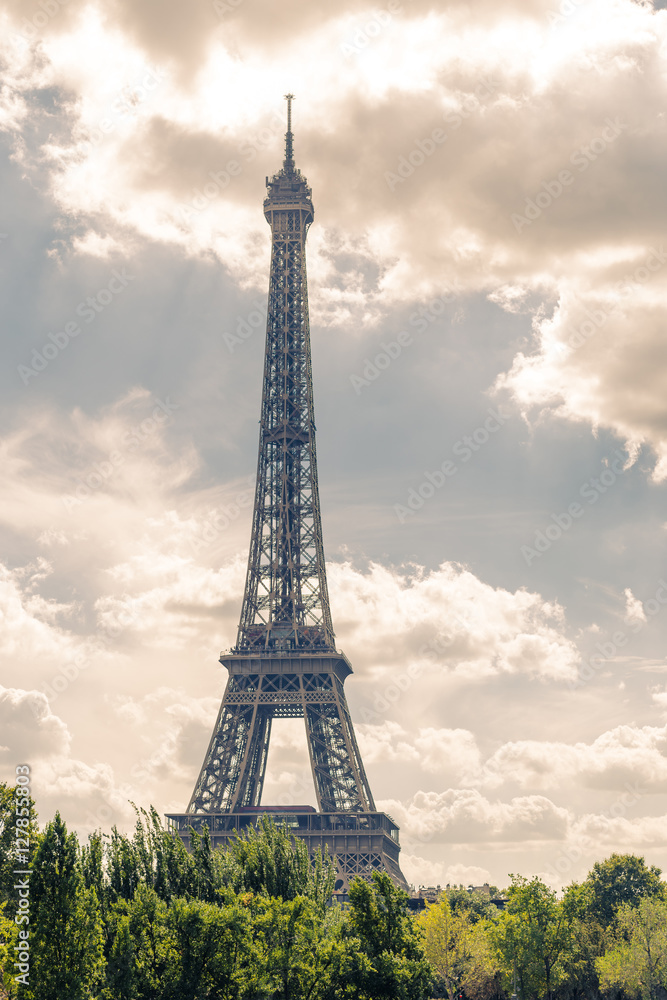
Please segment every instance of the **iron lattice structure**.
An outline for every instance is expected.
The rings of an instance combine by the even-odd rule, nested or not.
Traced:
[[[272,247],[259,449],[253,523],[246,584],[236,651],[296,649],[307,651],[335,650],[325,569],[317,473],[305,249],[307,232],[314,216],[311,190],[293,162],[290,96],[285,162],[282,170],[267,182],[269,193],[264,203],[264,214],[272,229]]]
[[[169,817],[181,835],[205,816],[224,840],[236,828],[247,824],[260,805],[273,718],[304,718],[319,813],[331,817],[322,828],[307,818],[295,825],[314,851],[316,842],[336,849],[343,875],[366,874],[376,868],[387,870],[400,884],[405,885],[398,863],[398,827],[376,809],[360,755],[344,691],[344,680],[353,671],[345,655],[336,650],[327,588],[318,487],[305,250],[308,229],[314,218],[311,188],[294,164],[291,119],[291,95],[287,95],[288,117],[285,158],[282,169],[270,179],[263,212],[273,231],[256,491],[247,575],[236,646],[219,659],[230,675],[205,759],[185,815]],[[350,814],[356,814],[356,826],[349,826]]]

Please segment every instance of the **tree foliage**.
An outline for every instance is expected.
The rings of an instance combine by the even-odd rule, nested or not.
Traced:
[[[608,927],[613,921],[620,908],[626,904],[632,907],[637,907],[643,898],[665,899],[665,885],[662,881],[660,869],[654,866],[647,866],[643,857],[627,854],[623,855],[613,854],[604,861],[595,863],[586,880],[586,884],[589,890],[589,914],[598,920],[603,926]]]
[[[621,988],[626,996],[643,1000],[657,1000],[667,992],[667,903],[655,895],[644,895],[636,906],[624,902],[617,912],[617,926],[614,942],[604,955],[597,959],[597,965],[603,989]]]
[[[12,919],[16,912],[16,895],[12,892],[13,878],[12,873],[16,868],[27,868],[22,851],[24,844],[28,844],[28,862],[33,858],[37,842],[37,818],[33,801],[29,796],[18,801],[17,794],[21,795],[25,790],[19,786],[12,786],[0,781],[0,904],[6,903],[5,916]],[[17,807],[27,808],[29,823],[28,828],[17,833]]]
[[[443,895],[448,899],[453,914],[466,913],[473,924],[483,919],[492,919],[497,913],[496,907],[490,902],[490,897],[483,892],[476,890],[471,891],[462,887],[446,889]],[[496,895],[498,891],[496,886],[490,887],[492,895]]]
[[[462,906],[454,909],[449,892],[438,903],[430,905],[417,917],[417,923],[423,935],[425,954],[448,997],[452,998],[462,995],[480,1000],[495,996],[498,992],[498,970],[488,933],[490,922],[496,919],[495,907],[485,918],[475,908]]]
[[[550,1000],[554,988],[563,978],[563,959],[570,939],[570,927],[563,904],[556,899],[556,894],[536,876],[531,880],[519,875],[511,875],[511,884],[508,890],[508,904],[490,933],[497,953],[504,963],[505,978],[508,989],[515,976],[521,1000],[528,1000],[533,997],[545,997]]]
[[[371,964],[359,973],[358,987],[374,1000],[419,1000],[430,995],[431,969],[424,955],[420,934],[412,918],[407,912],[407,894],[394,886],[387,874],[374,872],[372,884],[355,878],[349,889],[350,903],[349,923],[351,931],[359,939],[361,950]]]
[[[56,814],[39,839],[32,866],[30,881],[31,969],[30,987],[22,994],[31,1000],[50,1000],[54,997],[67,997],[71,1000],[85,1000],[92,995],[101,978],[104,966],[102,922],[95,890],[84,885],[77,839],[74,834],[68,834],[60,815]]]
[[[232,843],[228,851],[217,855],[218,871],[221,878],[236,894],[243,891],[261,892],[286,901],[294,900],[298,896],[304,896],[323,906],[330,898],[333,891],[335,871],[332,861],[318,853],[312,864],[305,842],[291,837],[287,828],[278,826],[270,817],[262,816],[258,830],[250,827]]]
[[[450,889],[417,917],[407,910],[408,899],[384,873],[353,881],[345,909],[332,901],[334,864],[327,856],[310,860],[304,843],[267,818],[223,849],[213,850],[207,827],[193,834],[190,854],[179,839],[164,829],[155,810],[138,810],[133,832],[95,833],[81,846],[58,815],[35,837],[30,856],[30,983],[17,985],[14,964],[19,932],[12,837],[12,790],[0,784],[0,1000],[362,1000],[422,1000],[440,996],[455,1000],[507,1000],[515,985],[520,1000],[664,1000],[667,993],[667,902],[659,870],[631,855],[615,855],[595,865],[584,882],[569,886],[561,899],[539,879],[512,875],[505,910],[500,914],[484,895]]]

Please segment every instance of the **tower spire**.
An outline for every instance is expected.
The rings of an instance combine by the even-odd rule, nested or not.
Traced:
[[[286,94],[285,99],[287,102],[287,131],[285,137],[285,158],[284,165],[287,172],[293,172],[294,168],[293,145],[293,134],[291,128],[291,106],[295,96],[292,94]]]
[[[325,567],[317,471],[305,249],[307,232],[314,216],[311,190],[305,178],[292,166],[291,97],[288,93],[288,125],[285,168],[268,180],[268,196],[264,202],[264,213],[273,233],[256,495],[245,592],[236,647],[237,652],[335,649]]]

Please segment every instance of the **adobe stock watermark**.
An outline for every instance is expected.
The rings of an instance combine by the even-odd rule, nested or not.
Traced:
[[[409,488],[406,504],[395,504],[393,508],[399,523],[403,524],[410,517],[423,507],[426,502],[434,496],[437,490],[441,489],[450,478],[457,474],[459,468],[452,458],[446,458],[434,472],[424,472],[425,479],[415,488]],[[452,446],[451,453],[466,464],[510,419],[511,413],[503,412],[503,408],[500,404],[497,409],[489,409],[487,418],[469,435],[465,435]]]
[[[454,622],[453,632],[440,633],[429,642],[421,645],[417,653],[422,659],[411,662],[408,667],[397,673],[393,672],[391,680],[381,691],[374,689],[372,709],[365,705],[361,707],[360,714],[363,724],[378,724],[421,676],[427,665],[440,662],[442,657],[453,645],[460,634],[467,632],[468,626],[457,618]]]
[[[15,827],[15,844],[16,868],[11,872],[16,879],[13,887],[17,894],[17,911],[14,920],[18,928],[18,942],[14,947],[16,953],[15,970],[15,981],[25,986],[29,986],[30,960],[29,928],[30,922],[30,835],[31,767],[25,763],[15,766],[16,784],[14,791]]]
[[[612,804],[609,808],[598,815],[603,819],[616,819],[625,816],[631,807],[641,799],[647,790],[637,782],[624,784],[625,791]],[[562,849],[554,862],[547,865],[545,873],[558,881],[570,872],[574,866],[584,858],[584,851],[575,844]]]
[[[517,233],[521,233],[523,229],[542,217],[545,211],[569,189],[577,178],[569,169],[562,169],[554,178],[543,180],[539,191],[531,198],[526,199],[524,214],[512,213],[510,219]],[[600,134],[588,143],[574,150],[570,156],[569,161],[573,166],[577,166],[580,173],[585,172],[599,157],[603,155],[618,138],[629,126],[618,119],[607,118]]]
[[[40,0],[36,8],[30,17],[24,17],[19,28],[19,35],[25,38],[29,41],[36,41],[40,36],[43,30],[54,17],[60,12],[63,7],[67,6],[68,0]]]
[[[371,18],[362,27],[358,28],[350,40],[342,43],[340,47],[343,54],[347,57],[357,55],[365,50],[372,41],[379,36],[382,32],[393,20],[392,15],[402,11],[402,4],[397,0],[390,0],[385,9],[374,10]]]
[[[144,103],[154,92],[167,76],[160,67],[147,68],[138,82],[125,88],[119,97],[114,100],[110,113],[99,121],[97,126],[86,131],[87,139],[81,144],[86,151],[100,145],[104,141],[105,137],[115,131],[119,121],[136,112],[138,106]]]
[[[387,343],[381,341],[382,350],[371,359],[367,357],[364,361],[361,374],[351,374],[349,377],[356,394],[360,395],[364,387],[368,386],[402,354],[403,350],[413,344],[413,333],[407,330],[403,330],[392,340]],[[455,300],[457,294],[453,291],[446,291],[418,309],[409,317],[408,324],[418,332],[423,332],[444,313],[445,306]]]
[[[91,652],[80,652],[48,683],[42,683],[40,690],[51,704],[80,676],[81,672],[88,669],[100,652],[108,652],[125,630],[141,621],[140,610],[136,606],[138,601],[128,600],[120,607],[116,609],[112,618],[97,628],[95,635],[96,648]],[[41,708],[40,703],[36,700],[30,704],[34,714],[39,719]]]
[[[102,826],[110,821],[113,816],[113,811],[106,803],[96,808],[95,812],[89,812],[85,818],[84,825],[98,831]],[[122,787],[118,790],[122,793]]]
[[[397,186],[412,177],[417,169],[423,165],[447,141],[448,135],[441,127],[436,127],[426,137],[415,139],[412,149],[398,159],[395,171],[385,171],[384,178],[390,191],[394,192]],[[454,130],[460,128],[464,121],[481,108],[484,102],[496,92],[498,86],[491,76],[483,78],[472,94],[468,94],[457,110],[444,112],[443,119]]]
[[[222,18],[226,14],[239,8],[245,0],[213,0],[212,6],[218,17]]]
[[[235,333],[223,332],[223,339],[230,354],[233,354],[236,349],[250,338],[256,330],[265,328],[267,317],[267,302],[256,297],[252,302],[254,308],[244,317],[237,317]]]
[[[236,157],[232,157],[224,164],[222,170],[208,172],[206,182],[202,187],[195,189],[187,203],[178,206],[177,211],[184,222],[189,224],[193,219],[208,208],[229,186],[233,178],[241,175],[245,164],[253,162],[261,151],[271,146],[277,138],[284,133],[285,124],[282,115],[276,112],[268,124],[257,133],[252,133],[241,143]]]
[[[171,734],[161,741],[160,745],[150,757],[141,760],[131,768],[130,775],[139,782],[144,782],[149,780],[153,770],[163,765],[171,763],[175,752],[179,744],[180,736]]]
[[[232,178],[240,175],[243,170],[238,160],[232,158],[225,164],[224,168],[218,171],[210,171],[207,176],[211,179],[200,188],[195,189],[194,196],[189,203],[177,206],[179,214],[185,222],[190,222],[193,216],[197,216],[209,206],[229,185]]]
[[[123,450],[115,450],[108,455],[107,459],[94,463],[92,470],[76,480],[76,488],[73,493],[61,495],[61,500],[67,511],[71,513],[110,481],[114,474],[126,462],[128,455],[140,447],[159,429],[168,424],[174,411],[180,408],[180,404],[172,403],[168,396],[165,401],[158,399],[150,415],[125,433],[123,437]]]
[[[643,602],[642,607],[644,614],[644,619],[638,617],[634,619],[628,631],[620,630],[615,631],[608,641],[596,643],[596,649],[602,656],[592,656],[585,662],[579,664],[576,678],[568,682],[569,690],[576,690],[593,679],[597,674],[611,660],[626,646],[631,636],[637,634],[648,625],[650,619],[655,618],[667,605],[667,582],[662,578],[658,583],[658,587],[653,597]]]
[[[201,535],[190,540],[190,545],[195,553],[211,547],[215,542],[219,541],[222,535],[231,524],[238,519],[243,510],[252,507],[255,489],[255,474],[247,476],[247,488],[237,494],[234,500],[227,505],[223,505],[212,512],[204,523]]]
[[[73,319],[64,324],[60,331],[48,334],[48,338],[40,348],[31,348],[31,363],[27,365],[18,365],[17,370],[23,383],[27,386],[31,378],[37,376],[68,347],[70,343],[84,331],[80,323]],[[130,282],[135,280],[133,276],[128,275],[125,268],[113,270],[109,282],[93,296],[89,296],[75,307],[75,315],[84,321],[86,325],[92,324],[101,313],[123,292]]]
[[[562,24],[566,23],[568,18],[572,16],[580,7],[585,6],[588,0],[562,0],[557,10],[550,10],[547,15],[551,30]]]
[[[575,501],[568,505],[565,511],[551,514],[552,523],[546,526],[543,531],[538,530],[535,535],[533,546],[521,545],[521,554],[528,566],[551,549],[554,543],[562,538],[564,533],[570,530],[575,521],[583,517],[586,509],[579,502]],[[618,480],[626,470],[627,459],[620,450],[616,450],[614,459],[599,477],[592,477],[580,486],[579,494],[592,507]]]
[[[117,813],[106,802],[87,814],[83,825],[94,831],[100,831],[104,825],[108,825],[109,823]],[[117,795],[127,800],[134,808],[137,813],[139,812],[131,797],[136,793],[136,786],[133,786],[126,782],[122,782],[116,787]]]
[[[570,323],[567,328],[568,337],[567,346],[574,350],[581,346],[603,327],[614,313],[614,306],[607,303],[602,303],[598,301],[590,307],[580,299],[577,303],[586,318],[577,325]],[[628,295],[639,285],[644,284],[652,278],[654,274],[662,268],[667,261],[664,246],[661,244],[659,249],[651,248],[645,262],[612,286],[612,290],[618,294]]]

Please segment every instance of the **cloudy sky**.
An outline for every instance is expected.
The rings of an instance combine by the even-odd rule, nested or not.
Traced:
[[[0,405],[0,778],[11,780],[16,763],[30,762],[40,819],[59,810],[79,832],[133,822],[128,799],[169,812],[186,808],[226,682],[217,654],[234,642],[245,574],[257,440],[270,233],[262,215],[265,176],[281,166],[285,91],[294,91],[295,158],[314,189],[315,217],[308,244],[316,410],[325,542],[337,640],[355,668],[347,693],[376,801],[401,824],[404,871],[415,883],[508,881],[508,872],[539,873],[553,885],[567,884],[614,850],[636,852],[667,869],[667,512],[667,192],[666,183],[667,9],[641,0],[393,0],[379,5],[315,0],[159,0],[3,0],[0,15],[0,264],[2,355]],[[275,725],[264,801],[314,802],[301,722]]]

